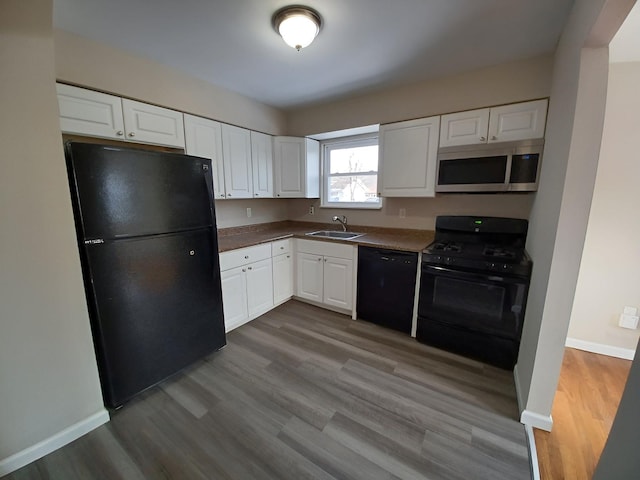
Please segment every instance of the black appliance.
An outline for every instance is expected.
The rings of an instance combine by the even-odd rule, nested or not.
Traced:
[[[358,250],[357,314],[358,318],[403,332],[411,334],[418,261],[418,253],[390,250],[360,246]]]
[[[183,155],[121,148],[68,141],[65,147],[70,187],[92,331],[105,404],[116,409],[135,395],[226,344],[225,335],[210,160]]]
[[[527,220],[494,217],[440,216],[436,220],[436,230],[434,242],[423,251],[416,337],[419,341],[447,350],[474,358],[504,368],[512,369],[517,359],[532,266],[532,262],[524,248],[528,226]]]

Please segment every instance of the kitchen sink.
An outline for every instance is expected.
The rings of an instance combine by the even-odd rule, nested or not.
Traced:
[[[340,231],[332,231],[322,230],[324,231],[319,231],[308,233],[305,235],[316,237],[336,239],[350,240],[364,235],[365,234],[359,233]]]

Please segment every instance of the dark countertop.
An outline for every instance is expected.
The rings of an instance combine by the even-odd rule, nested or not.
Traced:
[[[219,252],[222,252],[269,242],[285,238],[305,238],[309,240],[335,242],[415,252],[420,252],[433,241],[435,231],[427,230],[398,229],[358,226],[349,226],[349,231],[366,234],[351,240],[339,240],[305,236],[306,233],[321,230],[330,230],[341,231],[335,224],[331,224],[304,222],[283,221],[271,223],[228,228],[218,230],[218,238]]]

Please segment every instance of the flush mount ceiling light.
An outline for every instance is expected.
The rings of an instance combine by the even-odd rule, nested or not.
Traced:
[[[273,26],[287,44],[299,51],[311,44],[319,32],[322,24],[322,20],[319,14],[314,10],[310,8],[302,6],[289,6],[276,11],[272,18]]]

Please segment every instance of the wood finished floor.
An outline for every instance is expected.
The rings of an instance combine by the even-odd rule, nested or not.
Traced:
[[[293,300],[229,334],[227,347],[141,395],[113,415],[111,421],[63,448],[7,476],[5,480],[24,479],[486,479],[531,479],[524,427],[519,422],[511,373],[425,346],[407,336]]]
[[[566,347],[557,391],[552,409],[553,424],[552,433],[534,429],[541,480],[574,480],[591,479],[605,444],[623,392],[631,365],[631,361],[595,354]]]

